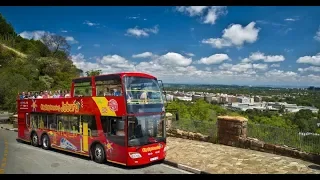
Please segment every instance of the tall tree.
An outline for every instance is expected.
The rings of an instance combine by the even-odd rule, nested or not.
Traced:
[[[86,71],[86,75],[89,76],[96,76],[101,74],[102,72],[102,70],[89,70],[91,71]]]
[[[65,53],[65,54],[69,54],[70,49],[71,47],[68,43],[65,37],[59,35],[55,35],[47,33],[45,33],[41,38],[42,41],[52,52],[54,56],[58,51],[61,51]]]

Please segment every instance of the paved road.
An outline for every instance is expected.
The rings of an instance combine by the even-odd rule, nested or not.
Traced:
[[[27,144],[17,142],[16,139],[17,134],[16,132],[0,129],[0,174],[39,174],[64,174],[68,173],[73,174],[188,174],[188,172],[168,166],[164,164],[156,164],[144,167],[136,168],[127,168],[110,164],[98,164],[92,161],[87,158],[59,151],[55,151],[51,150],[47,151],[40,148],[37,148]]]

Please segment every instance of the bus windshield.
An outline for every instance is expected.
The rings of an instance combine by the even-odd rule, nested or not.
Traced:
[[[159,142],[164,142],[165,140],[165,131],[164,115],[158,114],[157,115],[137,116],[130,116],[128,119],[128,146],[140,146],[154,143]]]
[[[155,79],[140,77],[125,77],[125,87],[126,95],[127,107],[128,113],[136,113],[157,112],[162,112],[163,106],[163,96],[160,88],[158,83]]]

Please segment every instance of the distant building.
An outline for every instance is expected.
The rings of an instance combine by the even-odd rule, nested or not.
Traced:
[[[228,96],[227,98],[227,102],[230,103],[238,102],[238,101],[237,97],[233,96]]]
[[[174,98],[185,101],[192,101],[192,98],[190,97],[185,96],[181,97],[182,96],[178,96]]]
[[[250,98],[246,97],[238,97],[238,101],[239,103],[248,104],[250,103]]]
[[[255,96],[254,98],[254,102],[261,102],[262,101],[262,97],[258,96]]]
[[[213,100],[211,95],[205,95],[204,98],[205,101],[209,103],[211,103]]]
[[[204,97],[200,95],[192,95],[192,99],[191,97],[192,101],[195,101]]]

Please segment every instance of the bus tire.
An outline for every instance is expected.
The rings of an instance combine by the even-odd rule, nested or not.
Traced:
[[[93,158],[93,159],[96,163],[100,163],[101,164],[105,162],[105,158],[106,158],[104,149],[102,145],[100,144],[96,144],[93,148],[92,152]]]
[[[48,136],[49,135],[44,134],[42,137],[42,148],[46,150],[49,150],[51,146],[50,139]]]
[[[37,134],[34,132],[33,132],[31,136],[31,145],[37,147],[39,144],[39,142]]]

